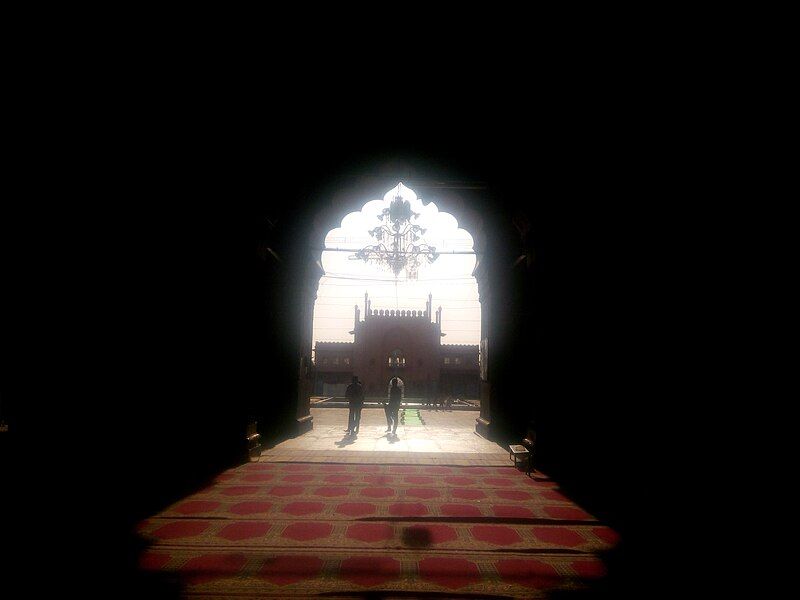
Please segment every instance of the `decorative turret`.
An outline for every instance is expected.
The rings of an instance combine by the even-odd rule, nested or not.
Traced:
[[[432,318],[432,293],[429,292],[428,300],[426,306],[426,315],[428,316],[429,320],[429,322]]]

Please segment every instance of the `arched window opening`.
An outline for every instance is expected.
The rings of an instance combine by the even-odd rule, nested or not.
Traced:
[[[406,360],[401,349],[395,349],[388,355],[387,363],[389,367],[397,368],[401,368],[405,366]]]

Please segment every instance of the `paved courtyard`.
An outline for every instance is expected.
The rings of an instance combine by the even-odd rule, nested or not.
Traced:
[[[362,413],[359,435],[352,437],[345,436],[349,410],[345,408],[311,408],[313,430],[301,436],[287,440],[262,453],[261,462],[297,460],[315,462],[398,462],[406,464],[508,465],[510,461],[507,449],[478,435],[475,431],[475,421],[480,412],[475,411],[446,411],[427,409],[408,409],[408,424],[398,426],[396,438],[386,434],[386,418],[382,408],[365,408]],[[418,410],[420,419],[414,418]]]

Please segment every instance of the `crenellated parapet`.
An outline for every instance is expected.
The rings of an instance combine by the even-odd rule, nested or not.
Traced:
[[[426,306],[428,310],[392,309],[372,309],[371,301],[365,292],[365,303],[364,318],[365,320],[377,318],[380,319],[427,319],[430,323],[430,315],[431,297],[429,293],[429,300]]]
[[[424,319],[428,318],[427,311],[407,310],[374,309],[366,313],[370,318],[389,318],[412,319]]]

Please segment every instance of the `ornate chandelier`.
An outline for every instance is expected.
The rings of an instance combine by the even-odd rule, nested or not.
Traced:
[[[426,230],[413,222],[420,214],[412,211],[410,202],[402,197],[401,190],[402,184],[398,184],[396,193],[389,207],[384,209],[378,217],[382,224],[369,231],[377,243],[365,247],[349,258],[356,260],[362,260],[392,271],[396,279],[404,269],[410,279],[415,279],[423,257],[431,264],[439,257],[435,247],[428,245],[423,238]]]

